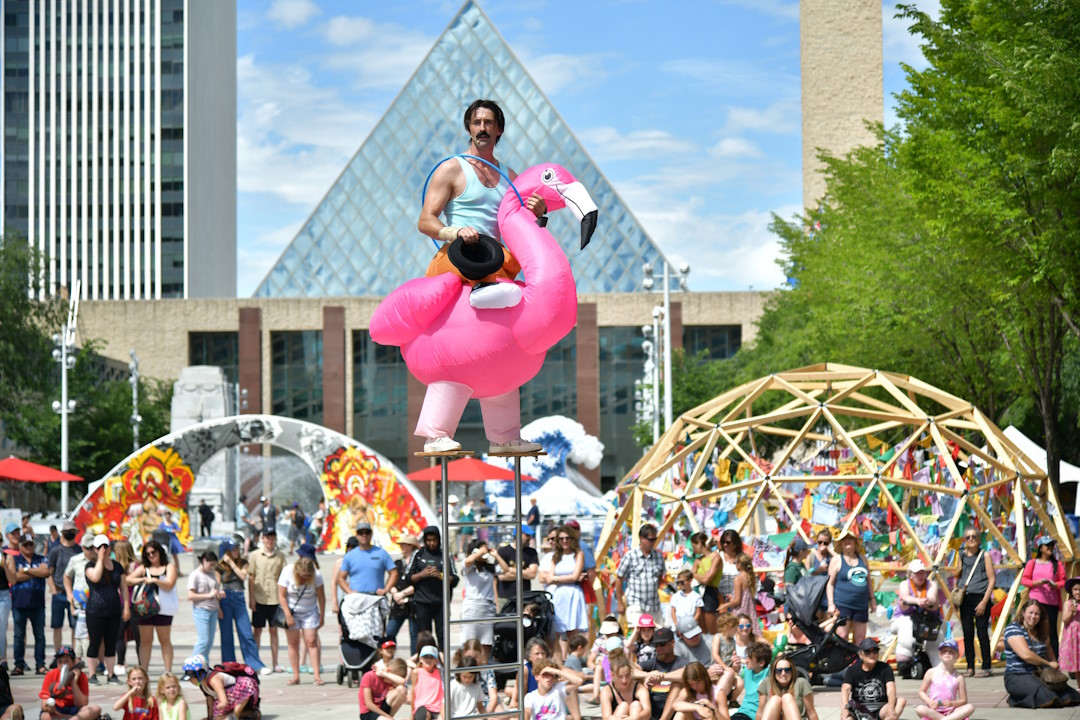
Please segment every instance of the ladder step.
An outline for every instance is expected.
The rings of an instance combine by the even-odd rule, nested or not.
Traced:
[[[516,670],[524,666],[514,662],[507,663],[501,663],[457,669],[452,667],[451,671],[453,675],[459,672],[474,672],[493,671]]]
[[[454,619],[450,620],[450,625],[463,625],[487,623],[501,622],[509,620],[516,620],[520,622],[522,616],[518,615],[498,615],[485,617],[464,619]]]
[[[497,527],[515,527],[521,524],[521,520],[509,520],[507,521],[481,521],[459,522],[455,521],[446,523],[451,528],[466,527],[488,528]]]

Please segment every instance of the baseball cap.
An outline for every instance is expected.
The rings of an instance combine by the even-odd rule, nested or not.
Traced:
[[[697,622],[692,619],[694,618],[683,618],[678,623],[677,629],[679,634],[683,637],[689,639],[697,636],[702,633],[701,629]]]
[[[22,526],[18,523],[13,521],[8,523],[5,527],[5,534],[10,534],[18,531]]]
[[[880,648],[878,641],[870,637],[866,637],[858,644],[858,650],[862,652],[877,652]]]
[[[396,647],[396,640],[393,638],[384,638],[379,645],[380,648]]]
[[[908,568],[908,573],[915,573],[927,571],[928,568],[922,560],[918,558],[916,558],[909,563]]]
[[[655,645],[661,645],[674,640],[674,635],[671,629],[664,627],[659,627],[654,634],[653,643]]]
[[[29,533],[26,533],[20,536],[20,544],[32,544],[35,540],[34,535]]]
[[[951,638],[942,641],[939,645],[937,649],[942,650],[949,649],[957,653],[959,649],[957,641]]]
[[[792,544],[792,552],[796,553],[800,553],[808,549],[810,549],[810,545],[800,535],[796,535],[796,536]]]
[[[364,521],[359,521],[356,526],[356,532],[358,533],[365,530],[372,531],[372,527],[370,522]]]
[[[78,529],[76,525],[73,521],[69,520],[63,523],[61,530],[64,531],[73,531]]]
[[[94,538],[94,534],[90,531],[86,531],[83,536],[81,540],[81,546],[85,548],[89,548],[93,547]]]
[[[644,613],[639,616],[636,626],[638,628],[654,628],[656,625],[653,617],[650,614]]]
[[[304,557],[314,560],[316,556],[316,550],[315,546],[309,543],[303,543],[297,550],[297,556]]]
[[[262,495],[264,496],[260,496],[260,502],[264,502],[267,500],[266,496]]]
[[[525,525],[521,528],[524,535],[535,536],[536,532],[535,528],[529,525]]]
[[[110,541],[107,535],[101,534],[95,537],[93,541],[93,545],[95,548],[102,547],[106,547],[110,545]]]
[[[275,535],[275,537],[277,533],[275,528],[273,526],[269,526],[262,529],[262,536]]]
[[[419,653],[419,657],[429,657],[438,658],[439,655],[438,650],[434,645],[427,645],[422,648]]]
[[[228,538],[219,543],[219,555],[223,555],[228,552],[237,548],[239,546],[234,539]]]
[[[610,620],[605,620],[600,626],[599,630],[600,634],[607,635],[613,634],[622,632],[618,622]]]
[[[565,521],[565,526],[573,528],[576,530],[580,530],[580,525],[577,520],[573,519]]]
[[[611,652],[617,650],[623,649],[623,640],[618,636],[607,637],[604,643],[604,647],[607,652]]]

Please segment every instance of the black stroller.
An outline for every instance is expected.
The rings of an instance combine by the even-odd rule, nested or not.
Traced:
[[[378,660],[378,649],[369,645],[349,637],[349,632],[342,614],[339,610],[338,619],[341,629],[341,636],[339,648],[339,658],[340,662],[337,669],[337,684],[342,685],[348,682],[348,688],[359,687],[362,674],[368,670]]]
[[[822,575],[811,575],[803,578],[796,584],[786,589],[786,612],[791,621],[811,642],[807,645],[789,645],[786,651],[794,665],[808,677],[812,684],[824,684],[824,676],[844,671],[857,658],[858,648],[839,634],[838,629],[845,626],[842,619],[829,631],[824,630],[818,625],[817,614],[825,593],[829,577]]]
[[[546,640],[552,635],[554,616],[554,608],[549,593],[543,590],[530,590],[523,593],[522,599],[524,608],[535,603],[541,610],[531,618],[525,618],[523,622],[524,628],[523,638],[526,643],[535,637]],[[494,623],[494,645],[492,654],[497,662],[514,662],[518,659],[517,646],[517,620],[507,620]],[[500,614],[517,614],[516,602],[512,598],[504,607]]]

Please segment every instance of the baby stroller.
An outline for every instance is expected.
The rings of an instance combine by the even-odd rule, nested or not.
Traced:
[[[522,593],[523,608],[533,604],[540,606],[540,611],[531,618],[525,618],[523,638],[526,643],[535,636],[547,640],[553,632],[554,608],[549,594],[542,590],[530,590]],[[495,641],[492,654],[496,661],[504,663],[517,661],[517,630],[518,624],[517,620],[508,620],[495,623],[494,628]],[[500,614],[517,614],[516,601],[511,599]]]
[[[793,664],[803,672],[813,684],[823,684],[825,675],[842,672],[857,658],[858,648],[839,634],[838,628],[846,627],[841,619],[830,631],[822,630],[817,619],[817,613],[825,593],[829,577],[822,575],[811,575],[803,578],[797,583],[786,590],[786,611],[790,619],[810,640],[810,644],[789,646],[787,652]]]
[[[341,629],[341,639],[339,645],[339,663],[337,671],[337,684],[342,685],[348,681],[348,688],[359,687],[361,675],[373,665],[378,657],[378,640],[385,628],[386,612],[386,604],[378,601],[384,599],[374,596],[367,596],[373,600],[363,612],[367,617],[369,630],[361,636],[350,635],[349,627],[345,617],[344,603],[338,613],[338,619]],[[379,636],[375,636],[370,630],[370,623],[377,625]]]

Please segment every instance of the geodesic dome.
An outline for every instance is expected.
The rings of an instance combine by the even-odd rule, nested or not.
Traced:
[[[993,636],[996,643],[1020,587],[1019,572],[1041,535],[1053,536],[1066,563],[1075,560],[1078,546],[1045,473],[972,404],[908,375],[828,363],[778,373],[741,385],[681,415],[619,485],[619,510],[605,527],[596,556],[610,558],[610,570],[647,521],[658,525],[669,560],[679,564],[688,552],[688,535],[699,530],[716,533],[729,527],[741,532],[757,568],[782,570],[783,552],[797,532],[808,540],[824,526],[837,534],[850,528],[861,536],[873,571],[885,579],[917,556],[933,568],[937,582],[945,582],[940,569],[956,566],[961,533],[971,524],[983,531],[983,545],[998,565],[998,588],[1008,589]]]

